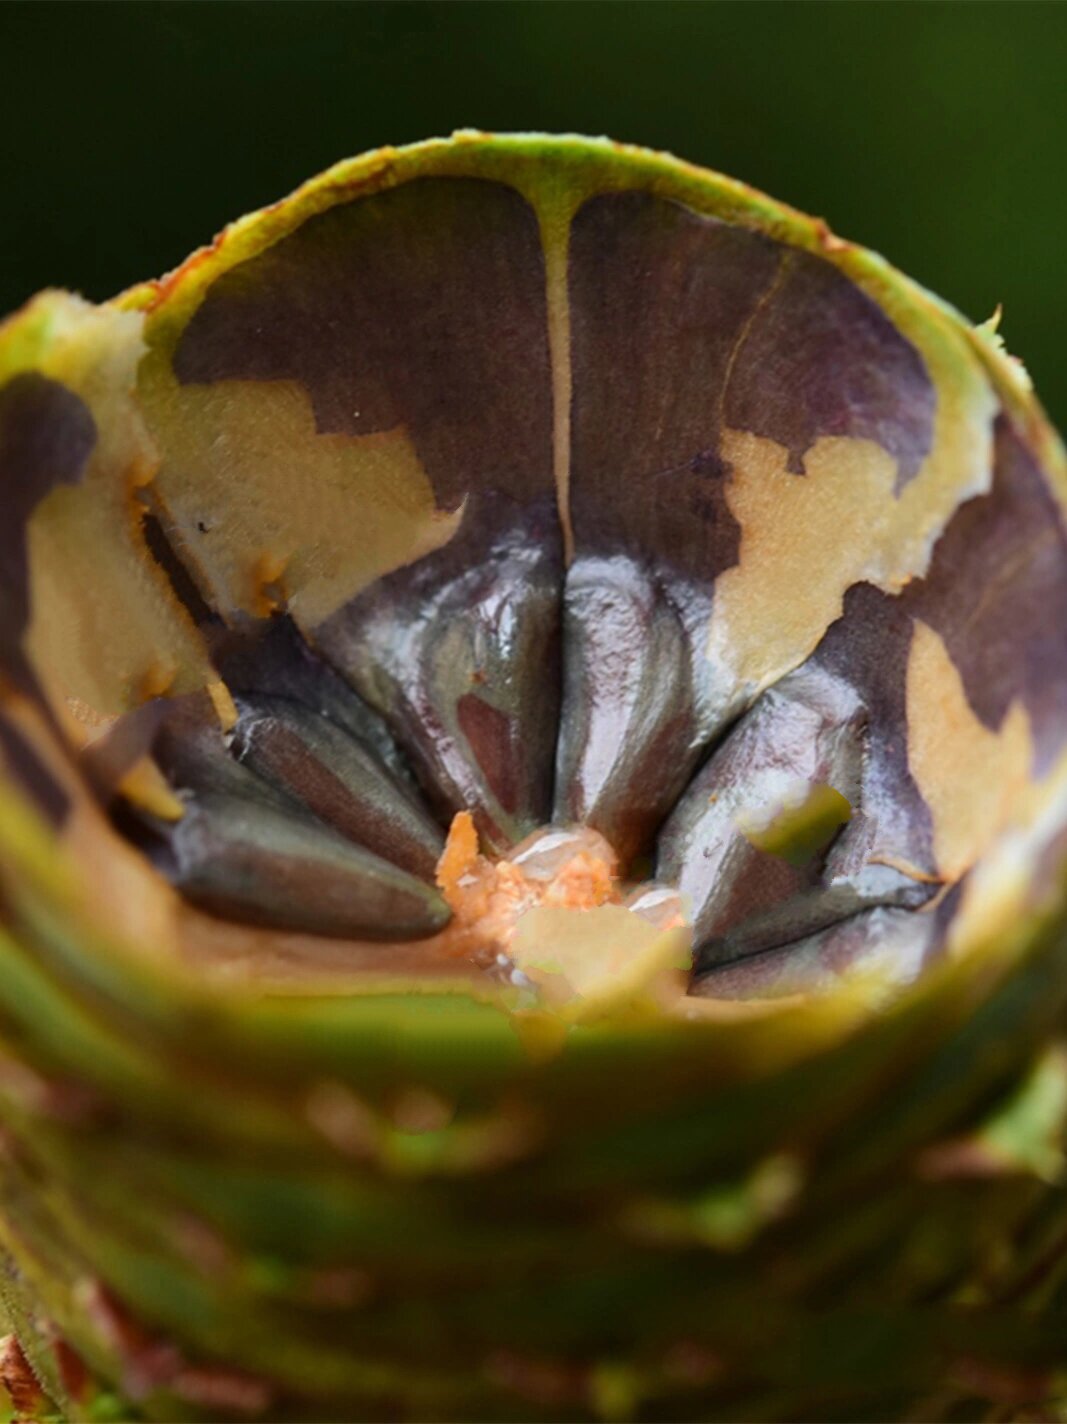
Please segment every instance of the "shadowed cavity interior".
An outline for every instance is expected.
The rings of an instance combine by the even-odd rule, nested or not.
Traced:
[[[643,191],[593,191],[548,222],[546,199],[485,178],[445,175],[333,203],[256,253],[208,259],[164,290],[145,323],[130,439],[152,453],[129,519],[129,462],[113,476],[141,562],[69,570],[56,499],[5,537],[0,629],[7,664],[45,648],[25,674],[58,704],[95,707],[100,724],[79,755],[120,825],[192,903],[225,920],[339,940],[420,942],[506,970],[508,939],[476,938],[451,872],[469,812],[482,856],[474,920],[499,917],[506,881],[510,933],[529,904],[622,904],[662,925],[682,907],[694,939],[694,992],[733,998],[818,989],[861,962],[904,982],[941,951],[969,871],[1061,751],[1067,722],[1067,571],[1062,514],[1023,435],[963,355],[958,391],[937,364],[945,352],[889,313],[828,258]],[[0,386],[5,477],[37,492],[47,397],[51,480],[106,484],[84,449],[103,416],[98,390],[40,376]],[[185,639],[154,687],[133,639],[93,623],[121,594],[154,600]],[[126,705],[99,706],[62,639],[33,633],[37,591],[52,618],[77,618],[80,639],[103,634]],[[145,758],[178,797],[172,806],[143,794]],[[17,779],[35,771],[5,751]]]

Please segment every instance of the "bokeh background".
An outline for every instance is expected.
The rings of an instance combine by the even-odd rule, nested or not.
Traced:
[[[273,200],[342,155],[468,127],[597,132],[666,149],[731,173],[828,220],[839,233],[871,245],[978,321],[1003,302],[1006,343],[1025,359],[1055,420],[1067,426],[1067,363],[1061,351],[1067,319],[1067,3],[921,3],[683,0],[439,0],[354,3],[218,0],[201,3],[23,3],[0,4],[0,310],[10,310],[44,284],[67,286],[96,299],[173,266],[233,216]]]

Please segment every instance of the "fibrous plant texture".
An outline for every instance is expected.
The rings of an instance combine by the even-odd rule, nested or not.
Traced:
[[[16,1412],[25,1418],[602,1419],[1057,1418],[1067,1396],[1067,1199],[1064,1184],[1067,798],[1067,468],[1055,435],[991,325],[977,329],[872,254],[732,180],[608,141],[463,135],[342,163],[282,203],[238,223],[172,274],[102,305],[47,291],[0,327],[0,1235],[10,1336],[0,1363]]]

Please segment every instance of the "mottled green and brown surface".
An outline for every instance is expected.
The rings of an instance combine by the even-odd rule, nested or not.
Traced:
[[[975,329],[871,254],[730,180],[603,141],[461,137],[344,163],[279,205],[236,225],[173,274],[100,307],[45,292],[0,330],[0,1089],[10,1377],[73,1419],[122,1408],[154,1417],[759,1418],[1007,1417],[1064,1396],[1063,1018],[1067,949],[1060,931],[1067,820],[1067,474],[1058,440],[991,330]]]

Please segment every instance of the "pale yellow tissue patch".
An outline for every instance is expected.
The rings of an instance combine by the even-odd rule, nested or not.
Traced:
[[[214,676],[199,634],[177,604],[162,573],[147,556],[136,532],[136,517],[123,491],[91,475],[84,486],[61,486],[47,496],[33,516],[29,529],[31,622],[26,637],[26,649],[54,706],[59,710],[73,698],[107,717],[138,707],[152,696],[195,691]]]
[[[603,905],[586,911],[540,905],[521,916],[508,952],[514,963],[539,987],[547,1003],[566,1016],[576,1019],[601,1016],[606,1013],[657,1012],[684,993],[691,960],[691,934],[687,928],[663,931],[648,920],[619,905]]]
[[[184,805],[175,794],[156,763],[146,754],[137,758],[115,783],[117,789],[127,799],[165,820],[178,820],[184,813]],[[67,742],[78,752],[83,752],[104,739],[122,720],[120,715],[103,716],[78,698],[68,698],[64,706],[55,708]]]
[[[1013,819],[1013,824],[984,856],[965,884],[958,909],[952,919],[949,932],[949,948],[955,955],[965,954],[977,946],[997,946],[998,952],[1013,953],[1022,945],[1043,914],[1061,909],[1065,887],[1063,873],[1035,877],[1034,869],[1067,826],[1067,754],[1063,755],[1026,796],[1026,804]]]
[[[932,446],[918,473],[896,494],[897,464],[876,441],[823,436],[804,454],[804,476],[786,470],[787,450],[772,440],[736,430],[723,431],[722,451],[731,468],[726,499],[741,528],[739,562],[716,580],[707,648],[721,690],[717,712],[721,720],[739,711],[762,690],[807,659],[842,609],[848,587],[868,581],[891,595],[925,573],[935,544],[960,504],[990,489],[992,476],[992,420],[998,408],[989,384],[956,333],[936,328],[903,306],[890,314],[926,362],[937,393]]]
[[[69,798],[69,811],[57,836],[30,809],[13,788],[8,777],[0,775],[0,849],[27,885],[44,882],[64,896],[71,890],[89,916],[85,928],[102,930],[137,952],[152,957],[177,954],[176,917],[179,896],[138,849],[128,842],[110,823],[97,800],[36,704],[16,694],[4,697],[4,715],[15,724],[55,782]],[[160,812],[176,801],[160,788]]]
[[[716,585],[709,649],[712,660],[727,667],[732,680],[759,689],[812,651],[830,623],[840,616],[845,589],[863,577],[889,534],[897,511],[893,493],[896,464],[877,443],[833,436],[819,440],[805,458],[806,475],[799,476],[787,470],[788,451],[774,441],[742,432],[726,431],[722,450],[732,470],[727,492],[728,504],[741,529],[740,562],[720,576]]]
[[[907,739],[910,770],[932,815],[936,863],[942,875],[954,882],[978,860],[995,838],[1027,809],[1033,787],[1031,773],[1034,752],[1028,714],[1019,701],[1012,704],[997,731],[989,729],[974,715],[960,675],[937,631],[916,620],[907,669]]]
[[[74,391],[91,410],[97,438],[84,476],[77,485],[60,485],[43,500],[31,518],[27,536],[30,572],[30,622],[24,646],[58,715],[66,717],[72,704],[80,704],[102,719],[118,715],[161,693],[193,691],[213,676],[202,640],[143,544],[136,491],[151,481],[157,457],[132,394],[142,350],[142,316],[108,307],[97,308],[66,294],[50,293],[37,300],[32,316],[40,345],[26,351],[37,369]]]
[[[182,553],[197,572],[200,583],[224,614],[264,614],[266,605],[284,604],[303,628],[312,630],[368,584],[442,546],[458,529],[463,510],[444,515],[436,506],[433,488],[404,429],[359,436],[318,433],[307,389],[295,381],[226,381],[180,387],[157,355],[142,372],[142,396],[164,459],[154,487]]]

